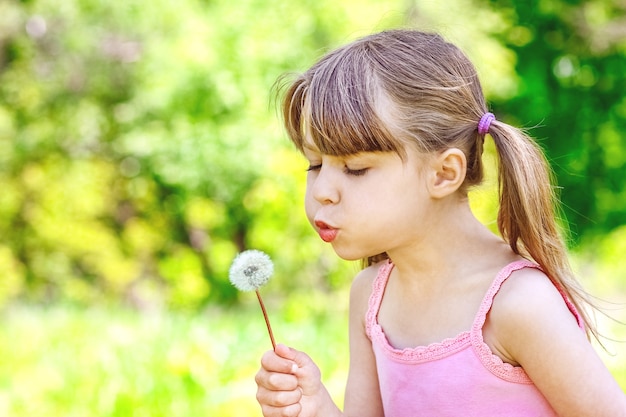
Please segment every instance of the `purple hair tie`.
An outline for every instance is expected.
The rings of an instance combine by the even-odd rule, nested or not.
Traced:
[[[495,117],[493,113],[489,112],[486,112],[481,118],[478,124],[478,133],[482,135],[488,134],[491,123],[495,120]]]

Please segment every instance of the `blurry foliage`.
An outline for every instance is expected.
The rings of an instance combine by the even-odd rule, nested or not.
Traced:
[[[490,0],[492,7],[500,11],[507,24],[497,38],[517,55],[515,68],[520,82],[514,96],[494,103],[495,111],[506,113],[508,117],[531,129],[531,133],[540,139],[550,158],[562,189],[560,194],[571,230],[574,243],[584,241],[586,237],[605,233],[626,223],[626,107],[626,2],[613,0],[573,1],[558,0]]]
[[[270,252],[277,265],[277,284],[284,289],[318,287],[329,289],[334,285],[339,261],[314,240],[301,208],[304,163],[286,142],[271,102],[270,90],[277,77],[288,70],[298,70],[312,62],[321,50],[380,24],[390,26],[401,23],[402,10],[382,18],[383,8],[375,2],[346,2],[330,14],[331,1],[284,2],[279,0],[215,1],[159,1],[39,0],[24,2],[0,1],[0,267],[3,272],[0,303],[16,297],[36,301],[56,300],[60,297],[80,303],[90,302],[103,295],[147,308],[156,306],[197,307],[208,301],[231,301],[236,295],[227,280],[227,271],[234,254],[250,246]]]
[[[255,398],[256,387],[253,376],[257,369],[261,353],[271,347],[258,306],[253,304],[231,311],[224,309],[207,311],[201,314],[169,311],[165,314],[138,314],[128,309],[95,307],[87,309],[75,309],[64,306],[15,308],[3,316],[3,325],[0,330],[0,414],[4,417],[49,416],[86,417],[122,417],[259,416],[260,410]],[[339,316],[325,316],[322,324],[307,318],[296,323],[275,321],[277,334],[284,340],[307,347],[323,371],[335,400],[342,401],[347,363],[347,313],[343,310]]]
[[[623,10],[607,0],[577,4],[557,1],[525,2],[455,0],[453,15],[448,3],[412,1],[242,0],[235,5],[225,0],[145,1],[55,0],[0,0],[0,268],[0,304],[13,300],[91,302],[99,298],[122,299],[142,309],[163,306],[194,308],[209,302],[230,302],[237,296],[227,279],[228,265],[237,252],[251,246],[268,252],[276,263],[276,276],[267,288],[294,295],[343,287],[356,267],[338,260],[329,248],[319,242],[306,222],[301,205],[305,164],[286,140],[272,102],[271,88],[279,74],[306,69],[323,51],[375,30],[406,25],[439,31],[464,49],[476,63],[498,116],[528,126],[543,124],[531,132],[540,137],[556,167],[568,215],[580,235],[586,231],[607,231],[625,221],[623,128],[625,123]],[[493,183],[477,193],[474,204],[484,221],[493,221]]]

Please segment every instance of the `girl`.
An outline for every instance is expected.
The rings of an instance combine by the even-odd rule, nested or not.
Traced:
[[[352,416],[356,417],[467,416],[626,416],[626,397],[594,351],[585,334],[596,334],[585,312],[585,299],[569,268],[565,248],[556,223],[548,166],[538,146],[521,131],[495,119],[487,108],[474,67],[460,50],[438,36],[405,29],[373,34],[328,54],[289,86],[282,106],[288,135],[309,161],[305,207],[308,219],[324,241],[330,243],[339,256],[348,260],[365,259],[366,266],[352,283],[350,306],[350,367],[343,415],[321,382],[319,369],[305,353],[281,345],[264,355],[257,377],[257,397],[265,416]],[[495,236],[471,214],[467,189],[482,182],[482,144],[487,133],[494,139],[499,158],[500,208],[497,221],[502,238]]]

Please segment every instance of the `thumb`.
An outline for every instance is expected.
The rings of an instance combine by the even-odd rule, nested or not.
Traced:
[[[285,359],[287,359],[293,362],[295,366],[292,372],[294,374],[297,368],[301,368],[311,364],[312,360],[305,353],[289,347],[283,344],[277,344],[274,352],[279,356]]]
[[[286,346],[278,343],[274,352],[278,355],[293,362],[291,373],[297,376],[304,395],[309,394],[317,390],[320,382],[321,376],[320,370],[310,357],[305,353]]]
[[[280,356],[286,359],[293,360],[294,358],[294,353],[291,351],[295,351],[294,350],[283,344],[278,343],[275,347],[275,353]]]

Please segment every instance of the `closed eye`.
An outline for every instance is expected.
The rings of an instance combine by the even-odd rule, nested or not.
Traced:
[[[343,171],[346,175],[355,176],[362,176],[366,174],[369,169],[369,168],[356,169],[352,169],[347,166],[344,166],[344,170]],[[322,168],[322,164],[310,164],[308,168],[305,170],[308,172],[314,171],[318,171]]]
[[[356,169],[351,169],[346,166],[345,168],[344,166],[344,173],[348,175],[355,176],[362,176],[366,174],[369,169],[370,168]]]

